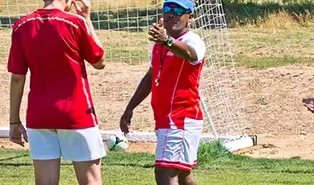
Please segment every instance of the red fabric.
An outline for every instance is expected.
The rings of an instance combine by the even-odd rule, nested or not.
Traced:
[[[186,171],[191,171],[192,167],[195,167],[197,162],[195,160],[195,163],[193,165],[187,164],[181,162],[177,162],[167,161],[156,160],[155,162],[155,166],[158,166],[166,168],[173,168]]]
[[[49,10],[39,9],[19,20],[13,25],[12,42],[8,63],[8,71],[14,74],[18,74],[25,75],[29,69],[30,73],[30,90],[28,100],[28,106],[26,118],[26,124],[28,128],[41,129],[76,129],[93,127],[97,122],[90,91],[87,76],[84,60],[92,64],[98,62],[104,54],[103,49],[97,45],[90,35],[86,22],[83,17],[55,9]]]
[[[194,119],[199,120],[203,119],[200,103],[200,98],[198,89],[199,87],[200,74],[204,61],[198,64],[194,65],[188,61],[176,56],[165,47],[156,43],[153,48],[152,55],[152,101],[151,101],[154,112],[155,124],[156,129],[165,128],[173,128],[184,129],[184,119],[188,117]],[[163,62],[158,87],[154,80],[158,79],[158,75],[160,68],[160,64]]]

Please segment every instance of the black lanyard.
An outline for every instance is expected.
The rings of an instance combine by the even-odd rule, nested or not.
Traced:
[[[160,81],[160,77],[162,70],[164,62],[165,59],[169,50],[166,48],[166,51],[163,55],[163,47],[161,47],[160,50],[160,64],[158,74],[156,79],[155,80],[155,85],[158,86],[159,86]]]

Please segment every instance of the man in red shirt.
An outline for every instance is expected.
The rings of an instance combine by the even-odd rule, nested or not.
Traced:
[[[151,104],[154,112],[155,126],[157,138],[157,144],[155,164],[155,174],[157,185],[174,185],[179,183],[181,185],[192,185],[196,184],[191,175],[191,169],[196,163],[198,147],[203,126],[203,117],[200,104],[200,97],[198,89],[201,71],[204,62],[206,46],[200,37],[188,29],[188,22],[194,9],[194,5],[193,0],[165,0],[163,7],[163,15],[159,24],[154,24],[149,30],[149,39],[155,43],[152,50],[151,59],[151,66],[139,85],[120,120],[120,128],[124,133],[128,133],[133,111],[152,91]]]
[[[84,60],[97,69],[103,69],[105,66],[104,51],[97,37],[90,18],[90,3],[86,0],[81,0],[81,6],[75,0],[46,0],[43,8],[23,17],[14,24],[12,34],[12,43],[8,63],[8,71],[12,73],[10,91],[10,141],[24,145],[22,138],[30,143],[30,152],[33,160],[36,184],[55,185],[59,184],[60,158],[73,161],[76,174],[79,184],[89,184],[98,185],[102,184],[101,175],[101,158],[106,155],[100,133],[89,87]],[[19,112],[27,71],[30,70],[30,91],[28,97],[28,102],[26,120],[27,131],[21,123]],[[78,14],[68,13],[73,3]]]

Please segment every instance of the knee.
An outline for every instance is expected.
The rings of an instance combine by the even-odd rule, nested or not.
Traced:
[[[179,185],[196,185],[196,183],[192,176],[190,172],[186,171],[181,171],[181,172],[178,177],[179,181]]]
[[[178,171],[175,169],[171,168],[167,168],[156,166],[155,169],[155,178],[157,185],[178,185]]]

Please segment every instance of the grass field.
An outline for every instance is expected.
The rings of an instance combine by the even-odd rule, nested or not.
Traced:
[[[312,21],[297,22],[283,12],[269,17],[269,19],[250,25],[229,29],[231,42],[237,64],[242,67],[264,69],[293,64],[312,65],[314,54],[314,26]],[[200,185],[313,185],[314,162],[295,159],[280,160],[262,159],[257,159],[225,153],[209,153],[206,147],[201,149],[200,160],[200,166],[193,172]],[[153,177],[153,156],[149,154],[137,153],[110,153],[103,161],[103,170],[104,184],[121,185],[155,185]],[[109,62],[123,62],[135,66],[131,71],[136,77],[136,84],[140,74],[136,72],[137,64],[146,62],[150,44],[147,40],[146,32],[120,32],[101,30],[97,32],[106,49],[106,56]],[[26,150],[16,150],[0,149],[0,185],[22,185],[34,184],[32,168],[32,163]],[[41,4],[42,0],[28,0],[25,6],[25,0],[0,0],[0,15],[16,15],[28,12]],[[147,6],[153,0],[139,0],[135,1],[123,0],[99,0],[93,0],[95,9],[109,8],[111,6],[122,8],[126,6]],[[1,37],[0,44],[0,69],[4,69],[10,43],[10,31],[3,28],[0,32]],[[63,161],[61,173],[61,185],[76,184],[72,167],[69,163]],[[101,122],[105,124],[117,124],[119,117],[113,112],[100,116]],[[298,4],[313,2],[309,0],[269,0],[268,2],[279,3],[288,2]],[[131,92],[123,92],[119,86],[119,90],[111,90],[110,94],[96,92],[107,97],[113,96],[111,91],[128,94]],[[153,129],[149,121],[145,121],[147,125],[139,125],[137,129]],[[124,99],[117,96],[111,97],[113,102],[117,99]],[[251,0],[261,4],[267,2],[261,0]],[[115,107],[123,107],[126,100]],[[10,11],[6,10],[7,5],[11,6]],[[108,109],[113,110],[110,104]]]
[[[295,159],[280,160],[260,159],[253,159],[245,156],[233,155],[224,151],[216,150],[215,146],[204,145],[200,151],[200,165],[194,170],[193,174],[200,185],[208,185],[212,184],[217,185],[308,185],[313,184],[313,177],[314,173],[313,168],[314,162]],[[119,153],[111,152],[108,156],[103,159],[103,168],[102,173],[104,180],[103,184],[120,185],[154,185],[153,162],[154,158],[153,155],[141,153]],[[23,185],[34,184],[32,163],[27,151],[23,150],[12,150],[0,149],[0,165],[1,169],[0,180],[1,184],[6,185]],[[61,185],[76,184],[76,180],[74,176],[74,172],[72,166],[69,162],[63,162],[61,172]]]

